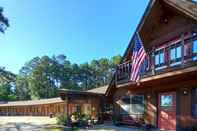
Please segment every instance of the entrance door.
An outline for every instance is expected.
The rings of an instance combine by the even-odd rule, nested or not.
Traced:
[[[176,130],[176,92],[168,92],[164,93],[160,93],[158,97],[159,97],[158,100],[158,126],[160,129],[167,130]]]

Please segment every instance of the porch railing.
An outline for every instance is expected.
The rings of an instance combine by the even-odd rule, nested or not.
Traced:
[[[168,60],[160,67],[156,67],[155,64],[155,59],[154,52],[150,52],[150,54],[149,54],[141,68],[140,75],[141,73],[141,78],[145,78],[150,77],[152,76],[161,74],[173,71],[180,70],[190,67],[195,66],[197,66],[197,53],[192,53],[189,55],[184,56],[184,55],[176,61],[171,61],[168,57]],[[130,81],[130,77],[132,64],[131,61],[128,61],[124,63],[119,65],[117,68],[116,74],[116,78],[117,84],[121,84],[126,83]]]

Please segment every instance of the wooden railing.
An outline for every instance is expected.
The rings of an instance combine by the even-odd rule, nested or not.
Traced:
[[[124,63],[119,65],[117,68],[116,75],[116,79],[118,83],[124,83],[129,81],[131,69],[132,65],[131,67],[131,61],[128,61]]]
[[[168,57],[168,62],[167,60],[163,66],[162,64],[162,68],[159,69],[158,66],[156,69],[155,65],[155,61],[154,63],[155,58],[153,52],[151,52],[148,56],[149,58],[145,60],[148,60],[148,62],[146,61],[147,62],[145,66],[144,64],[143,66],[140,73],[141,74],[141,78],[145,78],[169,72],[171,71],[180,70],[190,67],[195,66],[197,66],[197,53],[190,53],[189,55],[181,57],[178,61],[171,61]],[[116,72],[116,78],[117,84],[121,84],[126,83],[130,81],[130,77],[132,64],[131,61],[128,61],[124,63],[119,65]],[[173,64],[176,63],[178,64]],[[145,62],[144,63],[145,65]]]
[[[174,42],[169,42],[158,48],[153,48],[149,51],[147,51],[148,53],[146,59],[141,68],[140,72],[141,78],[151,77],[152,76],[177,70],[182,70],[182,69],[194,66],[197,66],[197,53],[193,53],[192,47],[195,40],[196,42],[197,40],[197,33],[188,33],[190,34],[185,34],[181,36],[181,37],[176,43]],[[127,61],[127,62],[120,64],[117,68],[115,77],[116,79],[116,83],[119,84],[126,83],[130,81],[130,78],[132,65],[131,61]],[[170,51],[176,47],[181,47],[181,55],[182,57],[175,59],[171,60],[170,55]],[[162,50],[164,54],[164,63],[158,64],[160,65],[155,65],[155,55]]]

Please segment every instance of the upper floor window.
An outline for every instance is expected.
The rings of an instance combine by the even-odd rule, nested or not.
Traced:
[[[171,64],[169,65],[174,66],[180,64],[181,64],[182,52],[182,46],[179,44],[177,44],[173,46],[170,48],[170,62]]]
[[[192,50],[193,54],[196,54],[197,52],[197,39],[195,39],[194,41],[193,39],[192,46]],[[193,60],[197,60],[197,56],[195,56],[194,55]]]
[[[194,40],[193,43],[193,53],[197,53],[197,40]]]
[[[160,49],[162,50],[156,51],[155,56],[155,64],[156,70],[162,69],[164,67],[165,63],[164,50],[165,49]]]
[[[197,52],[197,37],[196,39],[197,35],[197,32],[192,32],[193,39],[192,42],[192,53],[194,54],[193,59],[193,60],[197,60],[197,54],[196,56]]]

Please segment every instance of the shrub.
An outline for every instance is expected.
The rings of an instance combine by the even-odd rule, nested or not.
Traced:
[[[74,112],[74,114],[73,112],[71,116],[74,116],[75,118],[75,119],[79,120],[81,115],[79,112]]]
[[[86,121],[91,119],[91,116],[86,114],[83,114],[80,116],[80,120],[82,120]]]
[[[72,126],[76,127],[81,126],[88,126],[88,121],[91,120],[91,116],[86,114],[82,114],[77,112],[76,112],[72,113],[72,115],[70,117]]]
[[[81,114],[79,119],[80,121],[80,125],[83,126],[87,126],[88,124],[88,120],[91,120],[91,116],[86,114]]]
[[[57,124],[63,125],[67,125],[68,123],[68,118],[66,113],[62,113],[64,114],[58,114],[56,118],[57,120]]]
[[[120,121],[120,117],[116,116],[113,115],[112,118],[113,124],[117,126],[121,125],[120,124],[119,121]]]

